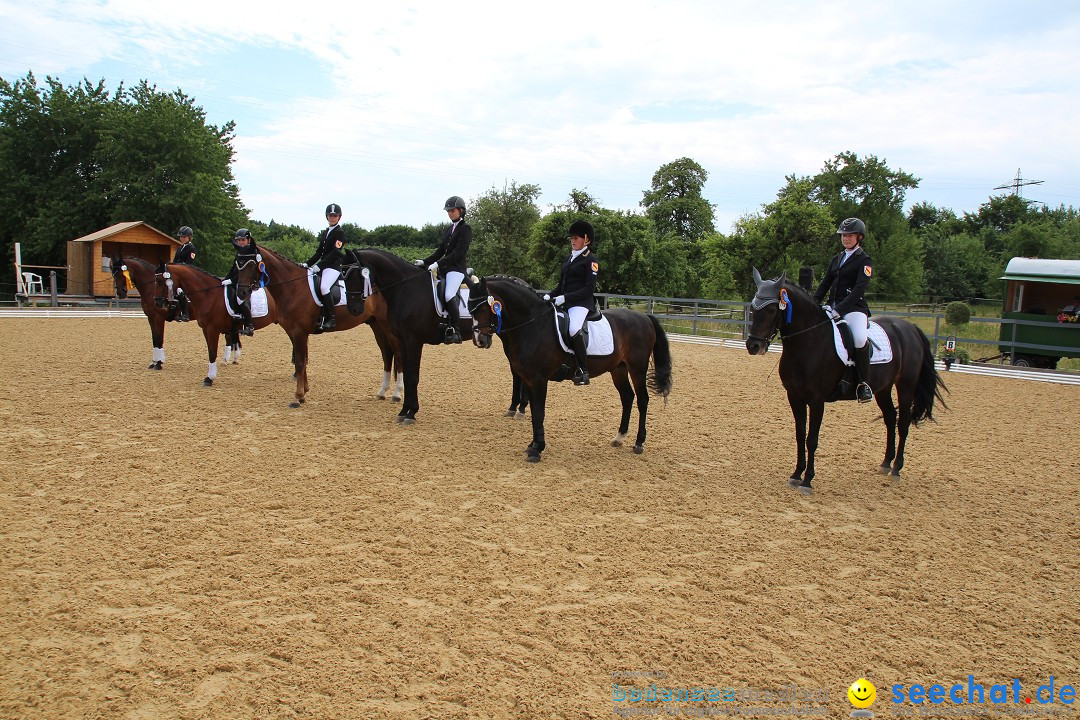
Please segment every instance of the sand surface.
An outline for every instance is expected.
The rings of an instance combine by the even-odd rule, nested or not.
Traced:
[[[775,368],[779,357],[673,342],[674,390],[667,406],[654,398],[644,455],[608,445],[618,425],[618,396],[606,375],[582,389],[565,382],[549,391],[547,449],[539,466],[524,463],[529,421],[504,418],[511,380],[502,348],[427,347],[422,368],[418,422],[410,428],[392,422],[399,406],[374,399],[381,377],[377,348],[367,327],[312,338],[309,401],[292,410],[288,337],[274,326],[247,340],[240,364],[223,367],[214,388],[204,388],[205,346],[195,323],[167,326],[165,370],[150,371],[149,331],[143,319],[0,319],[0,356],[9,380],[0,411],[0,718],[598,718],[652,706],[684,715],[737,706],[781,707],[774,701],[634,703],[616,697],[632,687],[772,689],[795,685],[832,717],[848,717],[847,686],[863,675],[878,686],[877,717],[894,714],[888,691],[893,684],[1021,681],[1026,693],[1049,679],[1080,686],[1080,388],[947,373],[949,411],[911,432],[903,480],[880,476],[885,434],[875,405],[835,404],[827,408],[813,497],[802,497],[785,484],[795,460],[792,420]]]

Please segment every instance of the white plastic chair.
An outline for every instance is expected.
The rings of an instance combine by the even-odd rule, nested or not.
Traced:
[[[27,295],[36,294],[44,294],[42,277],[36,273],[26,271],[22,272],[24,291]]]

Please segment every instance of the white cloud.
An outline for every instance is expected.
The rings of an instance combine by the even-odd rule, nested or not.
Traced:
[[[705,191],[718,206],[719,227],[773,199],[786,174],[812,174],[840,150],[874,154],[924,180],[910,197],[971,211],[1016,170],[1044,178],[1060,202],[1080,205],[1075,173],[1080,145],[1072,126],[1080,108],[1080,58],[1074,49],[1080,13],[1071,3],[908,3],[898,7],[845,1],[822,4],[703,2],[551,2],[540,5],[475,2],[452,6],[431,2],[364,4],[322,1],[300,4],[190,2],[162,5],[129,0],[46,2],[31,10],[0,0],[0,39],[9,50],[0,65],[4,77],[51,73],[70,83],[96,72],[130,83],[144,77],[164,88],[180,87],[206,106],[214,124],[237,119],[237,176],[244,200],[257,217],[317,227],[326,201],[340,202],[360,225],[441,222],[441,202],[449,193],[473,197],[508,180],[541,184],[545,203],[562,202],[571,188],[587,188],[607,205],[634,209],[659,165],[690,155],[712,174]],[[311,77],[298,88],[226,58],[235,50],[273,52],[297,59],[296,70]]]

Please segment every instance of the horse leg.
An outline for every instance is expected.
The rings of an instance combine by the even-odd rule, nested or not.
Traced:
[[[617,435],[611,441],[612,447],[621,447],[628,433],[629,421],[634,399],[634,387],[632,386],[625,368],[620,367],[611,371],[612,381],[619,393],[622,407],[621,417]],[[640,445],[640,441],[635,445]]]
[[[208,352],[208,372],[203,381],[203,386],[208,387],[212,386],[214,379],[216,379],[218,372],[217,359],[219,331],[211,329],[208,324],[203,330]]]
[[[290,408],[298,408],[304,403],[308,387],[306,367],[308,358],[308,333],[304,330],[295,327],[290,334],[293,347],[292,357],[294,366],[294,376],[296,381],[295,394],[295,400],[290,404]]]
[[[391,385],[391,374],[393,369],[394,357],[393,350],[385,336],[373,326],[373,333],[378,344],[383,364],[383,380],[377,395],[377,399],[384,400],[387,392]]]
[[[802,485],[803,475],[806,468],[806,450],[805,446],[806,438],[807,406],[805,402],[789,393],[788,398],[795,425],[795,436],[797,448],[797,464],[787,483],[792,486]]]
[[[905,396],[900,396],[898,392],[899,408],[898,437],[897,450],[891,473],[892,478],[900,479],[900,472],[904,465],[904,456],[906,441],[910,427],[911,421],[911,409],[913,398]]]
[[[529,397],[532,408],[532,419],[533,439],[526,449],[526,460],[533,463],[540,462],[541,454],[546,447],[544,432],[544,423],[546,403],[547,381],[545,377],[528,386]]]
[[[165,353],[163,347],[164,324],[163,320],[148,316],[152,337],[153,354],[151,363],[148,365],[148,369],[161,370],[165,359]]]
[[[512,399],[509,407],[505,414],[506,417],[516,417],[522,388],[522,382],[519,376],[512,371]]]
[[[824,402],[817,401],[809,405],[809,428],[806,441],[806,467],[803,481],[799,488],[800,492],[808,495],[811,491],[811,481],[815,475],[815,456],[818,445],[819,435],[824,413]]]
[[[886,448],[884,460],[880,467],[882,474],[888,474],[893,460],[896,455],[896,444],[895,435],[897,424],[897,411],[892,399],[891,388],[885,388],[875,393],[875,398],[881,411],[886,429]]]
[[[422,357],[423,343],[403,340],[401,353],[404,379],[404,398],[402,408],[395,421],[409,426],[415,422],[415,416],[419,409],[418,400],[418,393],[419,371]],[[410,345],[416,349],[410,349]]]
[[[637,454],[643,453],[643,444],[646,438],[646,421],[649,402],[648,388],[645,375],[643,372],[642,374],[632,376],[634,389],[636,393],[639,419],[638,433],[633,451]]]

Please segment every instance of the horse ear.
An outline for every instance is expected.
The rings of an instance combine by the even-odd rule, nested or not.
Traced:
[[[777,282],[778,286],[783,284],[786,279],[786,271],[784,271],[781,275]]]
[[[753,279],[756,286],[760,287],[763,282],[762,278],[757,268],[753,266]]]
[[[159,264],[157,270],[158,273],[162,273],[165,272],[166,268],[165,266],[166,264],[164,260],[163,260],[159,262]]]

